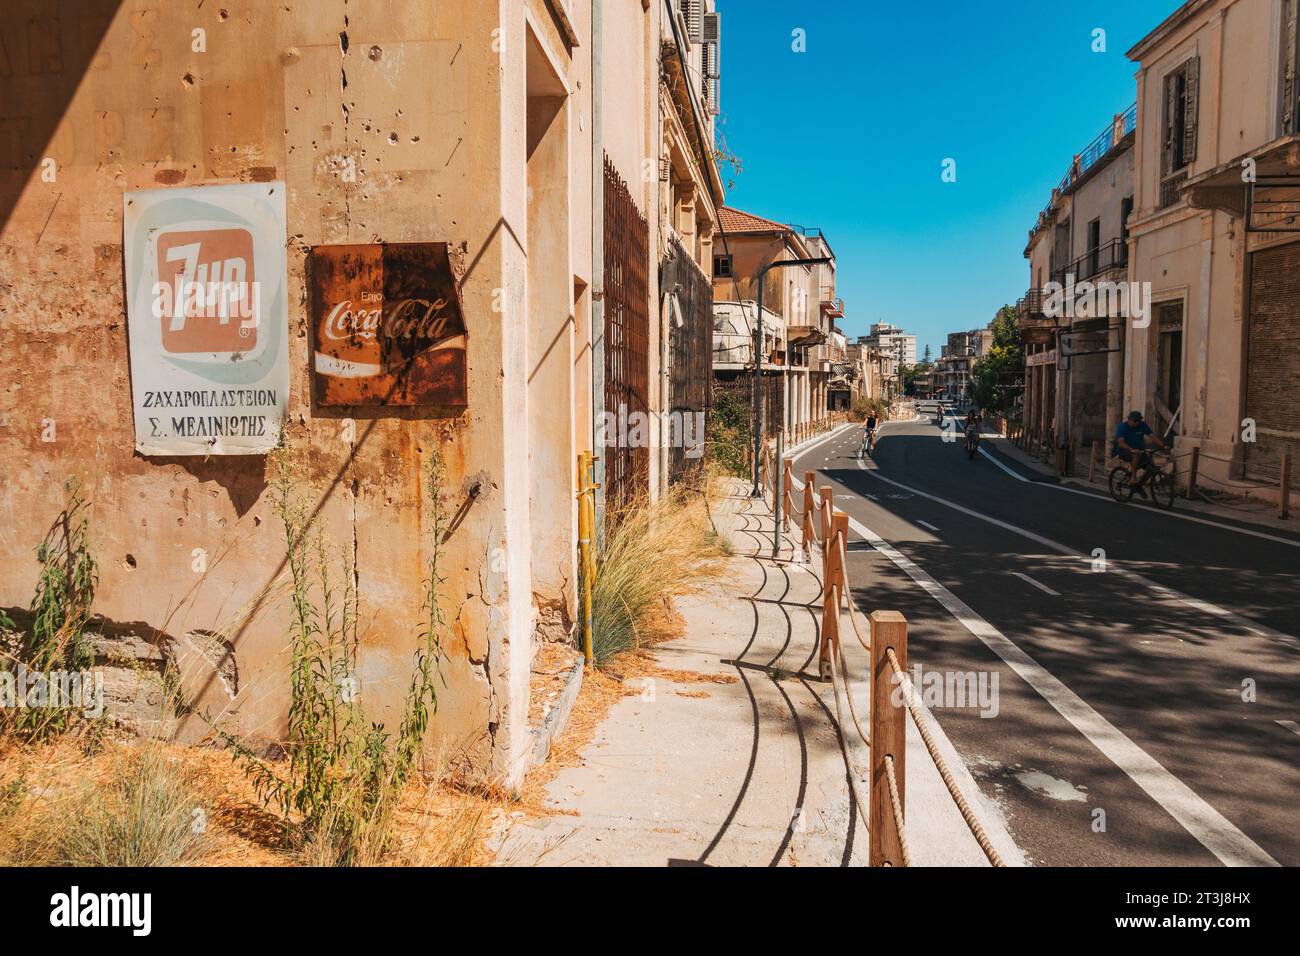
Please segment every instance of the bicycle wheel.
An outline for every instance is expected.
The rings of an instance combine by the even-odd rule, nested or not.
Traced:
[[[1163,510],[1171,510],[1176,494],[1176,488],[1173,476],[1163,472],[1157,472],[1152,478],[1149,485],[1152,501]]]
[[[1112,496],[1118,503],[1126,503],[1130,501],[1133,495],[1130,469],[1126,466],[1116,466],[1109,475],[1109,489]]]

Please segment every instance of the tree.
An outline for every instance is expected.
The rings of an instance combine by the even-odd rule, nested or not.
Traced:
[[[1014,306],[1006,305],[999,310],[992,323],[993,343],[988,353],[972,367],[972,395],[976,404],[988,411],[1005,413],[1013,407],[1017,395],[1021,392],[1024,376],[1024,352],[1021,344]]]
[[[903,384],[904,395],[914,395],[915,380],[921,375],[931,370],[933,366],[931,362],[927,360],[913,365],[900,365],[899,374]]]

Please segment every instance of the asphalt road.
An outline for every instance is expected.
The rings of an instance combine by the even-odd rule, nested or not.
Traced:
[[[972,672],[997,686],[996,713],[947,696],[931,709],[1031,861],[1044,865],[1300,865],[1296,804],[1300,778],[1300,537],[1244,524],[1195,521],[1136,502],[1124,506],[1102,496],[1036,479],[985,441],[986,454],[969,461],[960,441],[944,442],[932,405],[924,421],[888,423],[879,434],[873,459],[858,461],[858,430],[848,429],[797,454],[793,472],[820,471],[817,483],[833,486],[836,507],[851,517],[849,577],[860,609],[900,609],[909,619],[910,664],[944,676]]]

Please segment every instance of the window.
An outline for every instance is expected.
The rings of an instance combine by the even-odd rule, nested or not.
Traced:
[[[1196,159],[1197,147],[1199,86],[1199,57],[1191,57],[1165,77],[1164,90],[1160,208],[1170,205],[1179,198],[1179,187],[1186,178],[1186,168]]]
[[[1121,203],[1120,214],[1120,235],[1121,247],[1118,252],[1122,262],[1127,260],[1127,246],[1129,238],[1129,232],[1128,221],[1133,211],[1134,203],[1133,195],[1124,198]]]
[[[1156,395],[1171,414],[1176,414],[1181,404],[1182,359],[1183,337],[1183,302],[1177,302],[1157,306],[1158,346],[1156,361]]]
[[[713,258],[713,274],[715,278],[728,278],[733,276],[733,257],[730,255],[715,255]]]
[[[1086,244],[1088,260],[1088,268],[1087,277],[1091,277],[1099,271],[1100,263],[1100,218],[1089,221],[1087,228],[1087,239]]]

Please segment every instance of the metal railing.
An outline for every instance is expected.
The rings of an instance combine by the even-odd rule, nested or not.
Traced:
[[[1111,269],[1126,268],[1128,263],[1128,245],[1126,240],[1116,238],[1093,249],[1052,273],[1052,280],[1065,284],[1069,275],[1073,275],[1076,282],[1086,281],[1099,274]]]
[[[1045,219],[1050,219],[1058,195],[1068,191],[1094,166],[1129,134],[1135,131],[1137,120],[1137,107],[1135,102],[1121,114],[1117,114],[1110,125],[1102,131],[1074,158],[1069,169],[1060,182],[1051,199],[1039,214],[1035,229],[1042,225]]]

